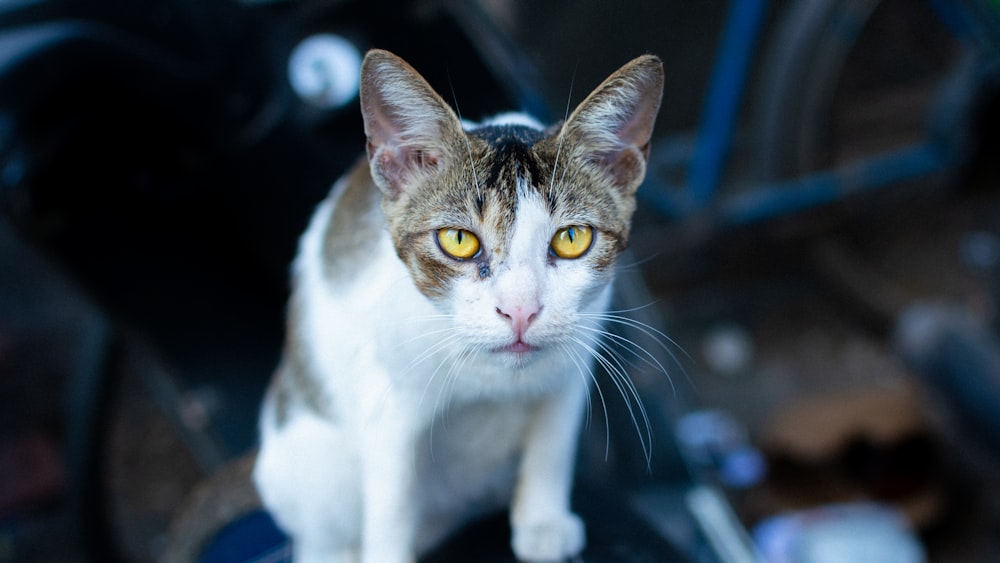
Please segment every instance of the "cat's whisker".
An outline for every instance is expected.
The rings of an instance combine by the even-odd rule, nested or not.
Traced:
[[[563,170],[559,179],[558,184],[558,185],[562,186],[565,181],[565,177],[569,169],[569,166],[564,166]]]
[[[586,342],[579,338],[571,337],[582,346],[590,350],[593,357],[604,369],[622,397],[634,427],[647,463],[651,464],[652,450],[652,429],[647,412],[637,389],[622,366],[607,358],[600,350],[607,350],[606,345],[599,342],[597,337],[588,337],[598,348],[588,346]],[[640,425],[640,416],[643,421]]]
[[[453,331],[453,327],[450,326],[430,331],[421,332],[401,341],[397,342],[393,349],[398,349],[421,340],[426,339],[434,338],[442,334],[447,334]]]
[[[429,359],[433,357],[443,349],[447,348],[453,340],[458,337],[453,335],[449,335],[443,339],[439,340],[424,350],[410,361],[404,369],[404,373],[407,373]]]
[[[445,375],[443,389],[446,393],[449,402],[445,406],[444,415],[445,417],[450,409],[450,402],[454,396],[454,388],[459,379],[464,368],[470,359],[481,349],[481,345],[476,345],[464,347],[453,355],[455,359],[449,362],[450,364],[449,368]]]
[[[604,415],[604,460],[607,461],[611,453],[611,418],[608,414],[608,404],[604,394],[604,389],[601,388],[601,383],[594,371],[593,364],[586,359],[574,348],[567,344],[566,347],[570,352],[570,358],[580,371],[581,375],[585,374],[585,378],[594,383],[594,388],[597,392],[597,396],[601,402],[601,411]],[[589,382],[587,382],[587,404],[588,414],[593,415],[590,411],[591,395]],[[576,343],[584,348],[593,356],[593,351],[588,345]],[[591,422],[588,417],[588,424]]]
[[[385,412],[385,408],[390,398],[394,394],[395,388],[395,383],[389,380],[382,389],[379,395],[378,402],[377,400],[378,407],[376,412],[382,413]]]
[[[442,313],[438,314],[417,315],[399,319],[394,319],[393,324],[406,323],[413,323],[433,321],[453,320],[456,316],[456,315],[448,313]]]
[[[471,144],[467,135],[464,136],[470,163],[470,169],[472,173],[474,185],[475,186],[477,199],[482,200],[483,197],[480,182],[479,184]]]
[[[602,337],[607,335],[599,333],[595,336],[587,335],[588,339],[592,340],[596,347],[595,350],[598,349],[606,353],[609,361],[613,360],[616,368],[616,372],[627,378],[628,369],[626,368],[625,364],[629,363],[621,353],[605,343]]]
[[[562,353],[574,364],[580,374],[583,381],[586,401],[586,410],[585,423],[588,427],[592,424],[593,411],[591,402],[592,398],[590,388],[590,382],[584,374],[582,369],[579,363],[573,355],[571,348],[564,342],[560,342],[556,345]]]
[[[615,267],[615,271],[627,271],[638,270],[640,266],[647,264],[661,255],[664,251],[659,251],[642,258],[632,260],[631,262],[625,263],[619,262]]]
[[[478,180],[471,143],[467,134],[463,134],[462,136],[465,142],[469,159],[469,163],[477,198],[481,200],[482,198],[481,186]],[[449,72],[448,79],[457,116],[461,122],[462,119],[462,115],[452,81]]]
[[[614,372],[615,368],[607,363],[607,360],[595,349],[587,345],[587,343],[579,339],[574,339],[577,344],[587,349],[590,353],[604,369],[624,400],[633,422],[633,425],[639,433],[640,444],[643,444],[643,452],[646,453],[645,441],[641,434],[637,420],[629,397],[626,393],[625,389]],[[604,410],[606,431],[608,432],[608,436],[605,455],[608,455],[610,444],[610,425],[608,411],[605,403]],[[603,394],[598,378],[591,371],[591,377],[600,393],[603,400]]]
[[[555,185],[556,172],[558,168],[559,160],[563,144],[564,137],[562,129],[560,130],[556,153],[553,164],[548,190],[548,197],[552,199]]]
[[[458,350],[452,350],[444,357],[429,379],[422,395],[421,403],[429,385],[441,374],[441,368],[445,365],[449,365],[448,370],[443,373],[443,379],[438,386],[438,392],[435,401],[434,412],[440,413],[440,417],[431,422],[428,432],[428,439],[430,451],[433,457],[433,439],[435,428],[439,423],[446,429],[453,396],[452,390],[460,372],[460,366],[464,366],[470,355],[474,353],[473,349],[463,347]],[[442,398],[446,401],[442,407]]]
[[[433,460],[434,444],[434,435],[436,426],[439,424],[447,426],[447,417],[451,404],[451,395],[444,390],[449,386],[449,381],[452,371],[450,368],[444,375],[444,382],[439,384],[433,412],[441,413],[441,417],[437,417],[430,424],[427,433],[428,446],[430,454]],[[445,356],[431,375],[426,383],[418,404],[422,405],[428,391],[431,385],[438,377],[441,372],[441,367],[449,363],[456,353],[453,351]],[[447,402],[443,409],[441,405],[443,396]]]
[[[636,341],[615,332],[606,329],[599,325],[595,326],[590,326],[582,324],[576,328],[598,333],[607,337],[622,345],[626,349],[632,351],[634,355],[643,359],[646,364],[669,376],[668,370],[663,366],[658,357]],[[683,370],[683,365],[669,347],[655,337],[653,333],[641,331],[667,353],[676,365]],[[623,324],[630,326],[620,320],[608,319],[604,318],[605,322],[616,324]],[[636,352],[640,350],[641,354]]]
[[[627,374],[626,364],[634,365],[620,350],[626,351],[638,360],[665,375],[673,388],[673,383],[668,370],[660,361],[657,356],[635,341],[619,334],[606,330],[599,326],[589,326],[585,324],[581,324],[574,327],[579,331],[585,331],[589,334],[584,335],[606,354],[608,361],[614,361],[616,372],[628,380],[629,386],[633,388],[633,393],[638,393]],[[613,348],[606,340],[615,345]]]
[[[641,416],[646,430],[647,440],[644,449],[646,452],[647,463],[650,462],[652,451],[652,430],[648,415],[638,389],[630,377],[623,363],[624,360],[621,355],[606,344],[598,337],[595,343],[598,347],[606,352],[610,357],[604,356],[608,360],[602,363],[613,377],[617,377],[626,388],[631,396],[635,399],[637,407]],[[612,360],[614,360],[614,366],[609,365]],[[640,431],[640,442],[642,440]]]
[[[560,345],[569,359],[575,364],[584,380],[586,390],[587,404],[587,421],[588,427],[592,422],[592,396],[589,383],[592,381],[597,392],[601,405],[603,414],[606,440],[604,460],[607,461],[610,454],[610,423],[605,396],[598,380],[589,362],[577,351],[566,342]],[[580,344],[590,352],[593,354],[592,350],[584,344]]]
[[[431,347],[427,348],[411,361],[404,369],[404,374],[409,372],[417,367],[424,362],[429,360],[448,348],[461,339],[461,335],[456,334],[450,334],[434,343]],[[451,358],[455,352],[451,351],[443,357],[425,384],[425,388],[421,398],[421,402],[427,390],[441,369]]]
[[[392,348],[394,350],[398,350],[419,340],[426,338],[432,338],[447,333],[453,329],[449,324],[442,325],[441,323],[449,323],[455,319],[455,315],[450,313],[439,313],[437,314],[415,315],[394,319],[389,322],[383,323],[379,325],[381,330],[390,330],[401,325],[429,325],[436,324],[442,327],[431,330],[417,330],[413,331],[413,335],[407,339],[394,342]]]
[[[457,356],[460,358],[465,352],[464,348],[458,351],[451,350],[441,361],[428,380],[427,384],[421,397],[421,403],[426,392],[431,384],[441,373],[441,368],[446,364],[450,367],[443,375],[444,381],[438,384],[438,391],[435,399],[434,412],[442,413],[439,418],[431,422],[428,432],[428,439],[430,450],[433,456],[433,440],[435,428],[438,423],[447,427],[447,417],[451,404],[451,393],[446,390],[451,386],[450,381],[453,377],[456,362],[451,360]],[[441,405],[443,398],[447,401],[443,408]]]
[[[611,322],[637,329],[653,339],[659,341],[664,340],[675,346],[679,350],[683,352],[690,359],[685,350],[672,338],[660,330],[653,326],[648,324],[623,315],[623,314],[641,310],[651,305],[644,306],[618,311],[610,311],[601,313],[585,312],[578,313],[580,317],[585,318]]]
[[[414,316],[397,319],[393,319],[390,323],[386,323],[382,325],[383,330],[402,325],[421,327],[419,325],[431,326],[436,325],[441,326],[445,323],[450,323],[454,321],[456,315],[450,314],[435,314],[437,315]],[[446,329],[448,325],[444,325]]]
[[[449,352],[441,361],[431,377],[431,381],[440,375],[442,367],[448,366],[447,371],[443,372],[443,380],[438,387],[438,398],[435,405],[435,412],[441,412],[445,417],[450,409],[450,402],[454,396],[454,388],[463,370],[470,360],[483,349],[483,345],[478,343],[470,345],[465,344]],[[463,337],[457,334],[449,341],[449,345],[453,342],[460,341]],[[448,402],[441,408],[441,396],[447,397]]]
[[[683,354],[689,361],[693,361],[690,355],[679,343],[658,329],[646,323],[612,312],[607,313],[580,313],[581,318],[596,320],[628,327],[636,330],[643,334],[658,345],[663,351],[667,353],[676,366],[680,369],[685,378],[690,381],[690,377],[682,362],[668,344]],[[633,341],[630,342],[638,348],[645,349]],[[647,351],[645,352],[651,356],[652,354]],[[659,368],[665,373],[665,369]]]
[[[619,389],[623,391],[622,386],[639,402],[641,409],[641,401],[639,398],[638,390],[628,375],[628,371],[624,364],[620,354],[615,351],[602,341],[601,335],[582,335],[595,346],[588,347],[593,355],[601,364],[608,373],[620,384]],[[581,338],[581,343],[584,343]]]
[[[608,315],[623,315],[645,310],[651,308],[656,307],[658,302],[654,301],[642,305],[638,305],[625,309],[614,309],[595,314]],[[582,312],[581,314],[587,316],[594,315],[595,313]]]
[[[448,348],[455,342],[460,340],[461,336],[458,334],[451,334],[437,342],[432,346],[417,356],[409,365],[406,369],[409,370],[415,368],[417,364],[422,363],[432,358]],[[419,403],[422,405],[427,393],[445,365],[449,365],[451,359],[456,353],[453,349],[441,358],[434,370],[426,380]]]
[[[553,162],[553,166],[549,182],[548,193],[550,199],[553,195],[553,191],[555,187],[555,179],[564,140],[565,125],[568,119],[571,105],[573,89],[575,82],[576,68],[571,79],[564,114],[563,125],[560,129],[555,157]],[[563,178],[559,178],[561,183]]]
[[[438,396],[435,403],[435,412],[441,413],[439,419],[431,423],[429,430],[429,444],[433,453],[433,435],[435,426],[439,423],[447,430],[448,416],[451,411],[451,403],[455,395],[453,391],[463,369],[470,359],[482,349],[482,345],[478,344],[470,347],[464,347],[457,351],[454,351],[442,360],[442,365],[448,362],[449,368],[444,375],[444,380],[438,388]],[[441,405],[442,397],[446,400],[445,405]]]
[[[665,375],[671,386],[672,391],[676,396],[676,389],[669,371],[660,361],[658,357],[649,351],[644,347],[632,340],[628,338],[612,332],[598,328],[582,326],[577,329],[588,331],[607,338],[620,345],[622,349],[629,351],[636,358],[653,369]],[[671,354],[672,358],[676,364],[679,361]],[[617,351],[615,354],[624,359]],[[680,366],[682,370],[684,366]]]

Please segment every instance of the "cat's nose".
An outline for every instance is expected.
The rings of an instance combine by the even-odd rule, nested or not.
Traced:
[[[496,312],[509,321],[513,330],[520,339],[533,321],[536,319],[542,308],[540,305],[513,305],[504,307],[496,306]]]

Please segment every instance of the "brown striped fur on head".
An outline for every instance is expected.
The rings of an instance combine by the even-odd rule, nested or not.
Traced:
[[[648,54],[627,63],[590,94],[561,125],[544,130],[524,123],[523,119],[503,120],[466,131],[455,113],[413,68],[392,53],[376,50],[367,53],[362,68],[361,99],[371,177],[382,193],[382,206],[398,255],[406,263],[419,289],[432,300],[442,298],[456,277],[486,279],[505,260],[520,199],[535,196],[544,201],[556,225],[590,225],[596,232],[594,245],[583,258],[597,272],[608,278],[617,256],[626,244],[635,203],[634,195],[645,174],[649,142],[662,93],[663,73],[659,59]],[[479,236],[482,251],[473,259],[457,260],[444,255],[437,245],[434,232],[447,227],[465,229]]]

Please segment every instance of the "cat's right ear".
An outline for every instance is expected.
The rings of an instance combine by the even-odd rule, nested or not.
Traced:
[[[461,123],[453,111],[417,71],[396,55],[383,50],[372,50],[367,53],[362,64],[360,97],[367,141],[367,153],[373,179],[387,197],[394,199],[428,175],[433,175],[445,167],[449,149],[458,135],[462,134]]]
[[[662,61],[653,55],[645,55],[632,60],[613,74],[587,97],[568,118],[563,131],[579,157],[598,166],[619,190],[627,194],[633,194],[643,179],[649,154],[649,144],[662,96],[664,77]]]

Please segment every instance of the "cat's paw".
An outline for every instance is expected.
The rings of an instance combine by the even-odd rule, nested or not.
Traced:
[[[571,513],[566,513],[538,521],[526,522],[513,528],[512,547],[518,560],[526,562],[558,562],[579,554],[586,544],[584,525],[579,517]]]

